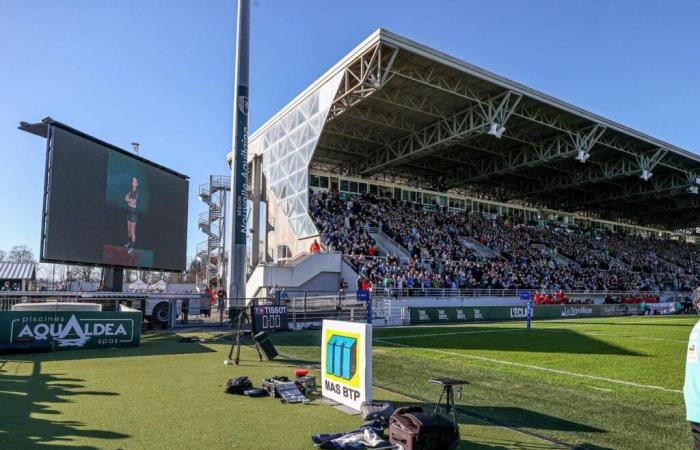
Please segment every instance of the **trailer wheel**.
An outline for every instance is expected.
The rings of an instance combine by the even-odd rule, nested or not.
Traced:
[[[168,307],[167,303],[159,303],[154,309],[151,318],[151,322],[157,325],[162,325],[167,323],[169,318],[169,314]]]

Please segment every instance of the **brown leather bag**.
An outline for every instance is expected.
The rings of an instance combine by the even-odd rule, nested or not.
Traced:
[[[392,444],[401,446],[405,450],[453,450],[458,448],[460,442],[455,423],[438,414],[423,412],[423,408],[416,406],[398,408],[390,418],[389,425],[389,439]]]

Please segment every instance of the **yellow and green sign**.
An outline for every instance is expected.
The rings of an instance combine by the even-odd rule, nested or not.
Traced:
[[[340,321],[324,320],[322,335],[322,395],[359,411],[362,402],[371,400],[372,374],[371,349],[372,331],[371,325]]]

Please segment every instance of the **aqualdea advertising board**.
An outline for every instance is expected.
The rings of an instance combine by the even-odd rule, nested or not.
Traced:
[[[141,312],[67,312],[8,311],[0,313],[0,342],[9,344],[36,341],[49,341],[55,350],[64,349],[89,349],[138,346],[140,342],[141,328]]]
[[[411,324],[491,321],[526,320],[527,316],[527,306],[485,306],[481,307],[413,307],[410,311]],[[639,312],[639,305],[629,304],[619,305],[567,305],[537,306],[533,308],[533,319],[556,319],[629,315]]]
[[[324,320],[322,331],[322,395],[358,411],[363,401],[370,401],[372,397],[372,357],[371,352],[372,326],[367,324],[328,320]]]

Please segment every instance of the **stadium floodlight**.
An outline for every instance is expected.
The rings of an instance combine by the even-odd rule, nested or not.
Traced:
[[[643,169],[641,175],[640,173],[640,178],[645,181],[648,181],[653,175],[653,173],[647,169]]]
[[[590,153],[586,152],[585,150],[579,149],[577,155],[575,159],[580,162],[585,163],[590,157]]]
[[[688,187],[688,193],[697,195],[699,191],[699,187],[696,185],[692,185]]]
[[[487,134],[492,135],[499,139],[500,139],[505,131],[505,127],[495,122],[491,123],[490,128]]]
[[[136,155],[139,155],[139,152],[140,144],[136,142],[132,142],[131,144]]]

